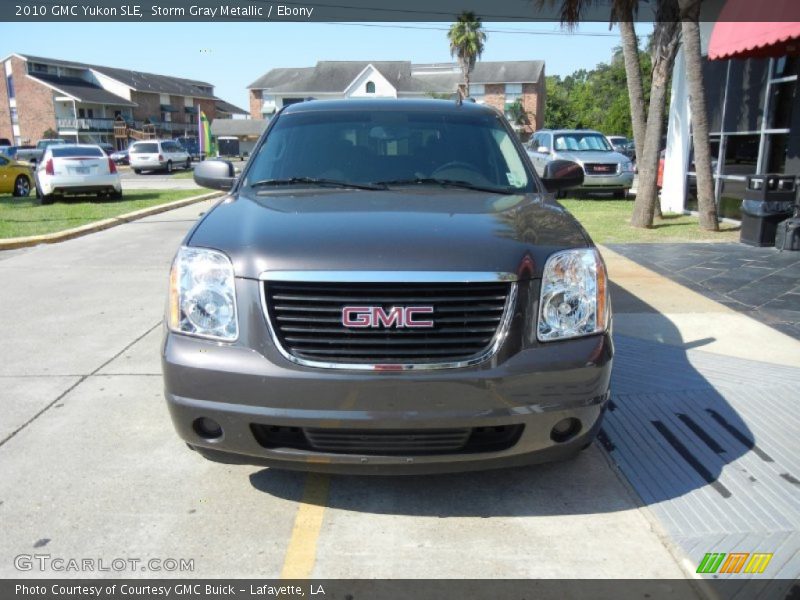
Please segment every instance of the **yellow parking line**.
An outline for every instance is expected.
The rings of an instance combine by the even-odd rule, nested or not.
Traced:
[[[310,577],[315,563],[316,557],[317,544],[327,501],[330,479],[328,475],[315,473],[309,473],[306,478],[303,496],[298,507],[292,532],[287,549],[281,574],[281,579],[306,579]]]

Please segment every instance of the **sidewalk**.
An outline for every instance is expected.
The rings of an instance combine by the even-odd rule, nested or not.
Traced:
[[[800,342],[795,339],[646,268],[608,248],[601,248],[610,274],[616,351],[612,389],[613,399],[599,440],[673,543],[688,573],[694,573],[706,552],[765,552],[774,554],[763,577],[796,578],[800,573],[800,442],[796,434],[800,427],[796,409],[797,383],[800,379]]]

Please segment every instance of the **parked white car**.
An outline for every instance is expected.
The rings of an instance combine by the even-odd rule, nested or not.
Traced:
[[[38,163],[35,172],[35,182],[38,196],[44,205],[52,203],[56,196],[87,194],[95,194],[99,197],[109,197],[119,200],[122,196],[121,180],[115,164],[98,145],[78,144],[62,144],[49,146]]]
[[[129,147],[129,160],[133,171],[137,174],[147,170],[164,170],[169,173],[176,168],[191,169],[191,157],[187,152],[178,142],[171,140],[149,140],[136,142]]]

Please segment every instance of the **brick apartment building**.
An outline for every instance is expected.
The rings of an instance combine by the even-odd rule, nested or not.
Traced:
[[[455,96],[459,88],[463,89],[463,77],[457,63],[413,64],[407,61],[370,62],[366,61],[320,61],[313,67],[271,69],[248,86],[250,101],[250,114],[253,119],[268,117],[281,107],[311,97],[318,99],[366,98],[373,97],[417,98]],[[543,125],[546,94],[543,61],[528,61],[478,62],[471,74],[470,96],[478,102],[491,105],[505,113],[524,139]]]
[[[0,138],[8,138],[16,145],[35,143],[49,130],[56,131],[59,137],[80,142],[109,142],[120,148],[126,147],[130,138],[154,136],[171,138],[197,134],[197,116],[201,109],[210,120],[248,114],[242,110],[216,97],[213,85],[205,82],[129,70],[19,54],[13,54],[2,60],[5,85],[0,85]]]

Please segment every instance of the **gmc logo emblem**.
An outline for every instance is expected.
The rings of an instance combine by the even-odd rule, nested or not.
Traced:
[[[347,306],[342,309],[342,325],[351,328],[377,328],[381,327],[388,328],[394,327],[399,328],[429,328],[434,326],[433,320],[420,319],[418,315],[432,314],[435,309],[431,306],[392,307],[388,312],[379,306]]]

